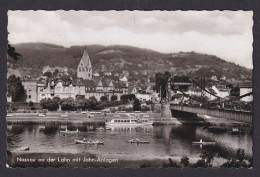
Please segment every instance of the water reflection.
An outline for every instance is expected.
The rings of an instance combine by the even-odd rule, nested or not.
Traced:
[[[231,133],[228,133],[230,127],[225,128],[216,126],[212,127],[184,125],[172,126],[145,126],[137,127],[117,126],[111,127],[111,130],[105,130],[101,131],[97,129],[105,126],[99,125],[56,125],[50,124],[48,125],[13,125],[8,127],[7,135],[8,149],[11,150],[21,146],[29,146],[31,151],[42,151],[46,152],[51,151],[74,152],[88,152],[103,155],[127,155],[142,157],[158,157],[181,156],[186,155],[192,157],[200,155],[203,150],[220,157],[225,158],[229,156],[235,155],[235,151],[239,148],[244,149],[247,156],[252,158],[252,142],[251,128],[247,127],[241,128],[244,134],[235,135]],[[102,141],[105,145],[93,145],[75,144],[75,140],[82,140],[83,138]],[[215,146],[198,146],[192,145],[192,142],[201,140],[217,142]],[[133,144],[126,142],[134,137],[145,141],[149,141],[149,144]],[[59,132],[62,130],[67,129],[71,131],[79,130],[79,133],[75,134],[64,134]]]

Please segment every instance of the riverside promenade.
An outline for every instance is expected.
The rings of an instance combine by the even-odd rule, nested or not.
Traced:
[[[75,112],[65,113],[54,113],[50,112],[45,114],[47,115],[43,117],[38,116],[42,113],[12,113],[10,118],[8,115],[6,118],[8,124],[44,124],[48,123],[53,124],[98,124],[102,125],[114,118],[115,114],[116,115],[120,116],[120,118],[129,118],[129,113],[105,113],[87,114],[83,114]],[[134,114],[137,118],[140,117],[141,119],[143,114],[149,115],[149,118],[154,120],[154,125],[168,125],[181,124],[178,122],[176,122],[175,118],[169,117],[161,117],[160,113],[144,113],[140,112],[142,113],[131,113]],[[61,117],[65,115],[67,116],[65,117]]]

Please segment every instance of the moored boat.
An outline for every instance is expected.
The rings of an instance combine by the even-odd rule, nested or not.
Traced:
[[[111,130],[113,128],[109,127],[104,127],[106,128],[102,127],[97,128],[95,129],[99,131]]]
[[[192,144],[197,145],[214,145],[217,143],[215,142],[204,142],[201,138],[199,142],[192,142]]]
[[[66,131],[60,130],[60,133],[68,133],[69,134],[77,133],[81,132],[77,129],[76,131],[69,131],[68,129],[64,130]]]
[[[126,142],[128,143],[132,143],[143,144],[149,144],[149,141],[144,141],[137,138],[133,139],[130,140]]]
[[[13,114],[7,114],[6,117],[13,117]]]
[[[82,140],[75,140],[75,143],[78,144],[91,144],[89,145],[93,144],[100,145],[104,145],[104,143],[102,141],[98,140],[86,140],[85,138]]]

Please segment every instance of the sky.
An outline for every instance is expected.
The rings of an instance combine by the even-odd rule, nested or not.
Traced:
[[[106,45],[128,45],[150,49],[163,53],[169,53],[188,52],[192,51],[200,53],[215,55],[223,59],[249,68],[253,68],[252,59],[253,45],[253,36],[252,32],[253,22],[253,11],[8,11],[8,32],[9,30],[8,40],[13,44],[31,42],[43,42],[55,44],[67,47],[75,45],[90,45],[95,44]]]

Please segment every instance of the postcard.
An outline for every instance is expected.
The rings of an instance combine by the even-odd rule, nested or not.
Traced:
[[[8,10],[7,93],[6,119],[7,123],[7,158],[6,167],[11,168],[45,168],[49,167],[60,168],[135,168],[198,168],[252,168],[253,150],[253,86],[253,58],[253,11],[143,11],[139,10],[129,11],[81,11]]]

